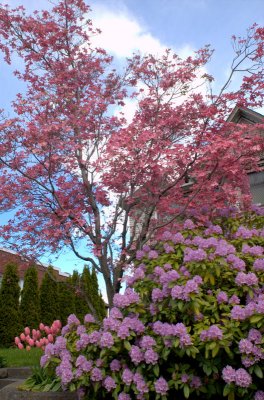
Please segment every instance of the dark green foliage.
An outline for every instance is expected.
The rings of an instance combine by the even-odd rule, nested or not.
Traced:
[[[13,264],[8,264],[5,269],[3,277],[2,284],[0,290],[0,345],[8,347],[13,344],[14,338],[19,332],[21,328],[21,324],[19,310],[19,298],[20,294],[19,279],[17,270],[17,266]]]
[[[93,305],[97,319],[102,320],[106,314],[105,305],[99,291],[97,277],[94,269],[91,274],[89,267],[85,266],[81,275],[76,271],[74,271],[71,280],[72,285],[75,296],[75,311],[78,318],[82,321],[84,316],[88,313],[94,314],[93,310],[89,308],[89,303]]]
[[[91,300],[94,305],[95,308],[99,319],[103,319],[106,315],[106,309],[104,301],[103,301],[101,293],[100,293],[98,284],[97,275],[95,269],[93,268],[91,276]]]
[[[7,365],[6,359],[4,357],[0,356],[0,368],[5,368]]]
[[[84,296],[81,278],[77,271],[73,271],[72,278],[71,276],[72,289],[74,293],[75,301],[75,312],[76,316],[81,320],[79,321],[83,321],[84,316],[88,313],[90,313],[90,311]]]
[[[70,278],[67,282],[62,282],[58,283],[58,300],[60,319],[63,325],[67,324],[67,317],[71,314],[76,313],[75,306],[75,294],[74,289],[72,286]]]
[[[83,294],[86,300],[91,303],[95,310],[97,318],[100,320],[104,318],[106,314],[105,311],[105,306],[100,293],[99,290],[98,282],[96,272],[94,268],[91,273],[87,266],[85,266],[82,274],[81,279]],[[93,313],[93,310],[89,310],[90,313]]]
[[[32,375],[28,378],[26,380],[19,388],[21,390],[27,391],[42,392],[52,391],[53,392],[61,391],[61,383],[60,378],[55,375],[55,373],[51,374],[48,373],[47,369],[42,368],[39,366],[32,368]]]
[[[38,277],[37,270],[35,266],[31,266],[25,273],[24,284],[21,297],[20,309],[21,319],[23,326],[27,326],[31,328],[35,328],[39,325],[40,319],[40,303],[38,283]]]
[[[58,295],[58,283],[56,282],[56,278],[53,271],[53,267],[48,267],[48,269],[44,276],[40,289],[40,312],[41,310],[40,319],[44,324],[51,325],[53,321],[60,318],[59,312]]]

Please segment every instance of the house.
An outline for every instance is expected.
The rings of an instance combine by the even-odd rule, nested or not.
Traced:
[[[20,282],[20,287],[23,287],[24,280],[24,276],[26,271],[32,264],[32,262],[31,262],[18,253],[5,248],[0,248],[0,284],[2,279],[5,267],[8,263],[12,263],[17,265]],[[48,265],[41,264],[37,263],[33,263],[36,267],[38,272],[38,279],[40,284],[47,269]],[[58,281],[65,281],[69,275],[69,274],[61,272],[59,268],[54,268],[54,275]]]
[[[250,192],[251,190],[253,204],[259,204],[264,205],[264,155],[260,158],[259,163],[260,171],[250,171],[248,174],[250,186]],[[249,109],[244,109],[236,106],[230,115],[227,120],[228,122],[248,124],[252,125],[258,123],[263,123],[264,117],[263,115],[259,113]]]

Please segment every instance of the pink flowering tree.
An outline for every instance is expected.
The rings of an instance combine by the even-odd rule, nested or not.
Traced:
[[[41,360],[42,366],[55,372],[60,379],[64,390],[78,390],[90,399],[116,399],[121,400],[144,399],[152,400],[197,399],[201,400],[225,398],[229,399],[264,400],[263,370],[264,364],[264,293],[263,289],[264,277],[264,209],[258,211],[262,215],[248,214],[240,218],[224,217],[205,229],[195,225],[191,220],[187,220],[183,230],[177,233],[165,232],[161,241],[151,248],[146,245],[137,254],[137,264],[133,276],[127,276],[127,288],[124,294],[115,294],[114,306],[101,325],[97,324],[92,316],[87,315],[83,323],[73,315],[69,316],[67,325],[63,327],[54,344],[48,344]]]
[[[257,160],[263,145],[257,134],[263,125],[234,124],[226,119],[235,105],[243,107],[261,107],[263,103],[263,29],[255,24],[248,32],[246,38],[233,38],[235,54],[228,79],[218,94],[209,90],[213,77],[207,74],[205,67],[213,52],[206,46],[184,60],[169,50],[159,58],[149,55],[135,55],[128,61],[124,72],[120,73],[113,69],[112,59],[103,49],[93,46],[93,36],[100,33],[92,26],[89,9],[84,0],[56,0],[51,11],[46,10],[28,15],[23,6],[13,9],[4,5],[0,6],[0,47],[7,63],[12,65],[14,55],[20,59],[23,68],[13,73],[26,84],[26,92],[18,94],[13,104],[13,118],[7,117],[3,111],[0,127],[0,181],[1,185],[0,212],[15,209],[15,217],[1,228],[0,235],[13,248],[35,256],[47,251],[53,253],[69,245],[77,257],[93,265],[104,277],[110,306],[112,306],[114,294],[119,291],[124,265],[134,260],[136,252],[150,239],[161,233],[166,225],[172,230],[176,220],[189,209],[198,210],[205,209],[208,217],[214,209],[228,203],[240,202],[240,207],[247,207],[250,201],[246,170],[257,168]],[[131,122],[127,121],[122,113],[124,105],[131,100],[136,104],[136,111]],[[233,75],[242,71],[241,86],[235,91],[227,90]],[[192,192],[187,198],[183,186],[193,179]]]

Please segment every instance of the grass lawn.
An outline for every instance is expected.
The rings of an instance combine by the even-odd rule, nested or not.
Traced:
[[[37,366],[39,365],[40,357],[42,356],[43,352],[42,350],[35,348],[33,348],[29,351],[25,350],[20,350],[17,348],[7,348],[9,349],[0,348],[0,357],[4,358],[7,364],[7,367],[16,367],[33,366]]]

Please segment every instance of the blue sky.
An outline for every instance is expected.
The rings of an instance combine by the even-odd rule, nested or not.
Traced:
[[[120,63],[134,51],[151,52],[158,55],[167,47],[171,48],[183,56],[187,55],[203,46],[210,43],[215,50],[213,58],[207,70],[216,77],[217,87],[224,83],[232,57],[231,34],[244,35],[247,28],[255,22],[264,26],[264,0],[103,0],[105,1],[96,0],[87,3],[92,7],[93,11],[90,17],[95,20],[95,26],[102,29],[103,33],[97,41],[103,47],[115,56]],[[0,95],[0,108],[10,109],[10,103],[18,91],[23,89],[23,85],[14,78],[10,68],[4,65],[1,60],[0,67],[1,90]],[[81,270],[84,263],[69,253],[60,256],[53,264],[70,273],[75,268]],[[23,5],[30,10],[50,7],[48,0],[6,0],[5,2],[12,6]],[[6,215],[1,217],[2,223],[9,217]]]

